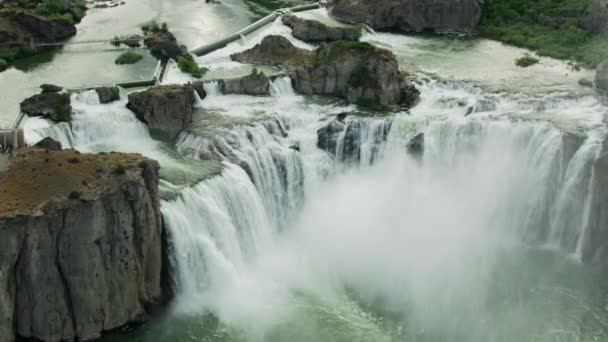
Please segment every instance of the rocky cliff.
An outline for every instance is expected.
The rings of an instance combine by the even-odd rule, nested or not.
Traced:
[[[352,41],[338,41],[327,44],[322,44],[318,49],[311,51],[300,49],[294,46],[285,38],[281,36],[266,36],[262,42],[251,49],[231,56],[233,60],[246,63],[269,64],[281,65],[289,72],[294,88],[298,93],[306,95],[329,95],[341,97],[352,103],[356,103],[365,107],[380,107],[393,105],[414,106],[418,99],[418,90],[405,80],[405,76],[400,72],[397,60],[393,53],[387,50],[381,49],[367,43]]]
[[[482,10],[482,1],[478,0],[335,0],[330,6],[331,14],[339,19],[351,22],[365,23],[375,29],[382,30],[398,30],[404,32],[416,32],[431,31],[440,33],[445,32],[468,32],[473,31],[481,18]]]
[[[161,283],[161,273],[164,265],[162,253],[162,228],[158,188],[159,164],[138,155],[115,154],[97,155],[80,154],[74,150],[52,151],[37,149],[12,158],[8,177],[0,183],[0,197],[4,198],[0,206],[0,341],[12,341],[15,337],[30,338],[43,341],[88,340],[99,337],[101,332],[132,322],[141,322],[147,318],[152,307],[162,302],[164,294]]]

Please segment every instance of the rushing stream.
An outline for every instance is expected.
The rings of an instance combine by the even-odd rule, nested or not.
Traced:
[[[270,97],[221,95],[215,83],[206,84],[208,96],[199,102],[194,124],[172,144],[152,140],[145,127],[124,106],[127,99],[101,106],[94,91],[73,95],[73,124],[50,126],[40,119],[26,121],[26,137],[31,143],[47,135],[81,151],[135,151],[160,161],[163,180],[163,217],[170,236],[176,295],[174,304],[163,316],[127,333],[108,334],[106,341],[294,341],[541,342],[608,341],[608,280],[605,271],[588,265],[584,257],[592,242],[588,236],[595,167],[607,131],[602,119],[608,109],[594,93],[577,86],[576,80],[590,72],[569,70],[564,62],[546,59],[523,74],[511,65],[521,51],[489,41],[365,34],[363,39],[394,50],[403,66],[414,65],[422,102],[410,112],[388,116],[347,116],[346,125],[356,126],[356,155],[344,148],[344,135],[339,139],[335,157],[317,148],[317,130],[343,112],[353,112],[356,108],[335,99],[296,96],[287,77],[274,79]],[[250,47],[269,33],[291,36],[279,20],[243,40],[197,60],[217,75],[241,73],[244,66],[228,61],[228,54]],[[425,139],[420,156],[405,152],[412,138],[422,133]],[[184,82],[189,79],[172,68],[167,82]],[[329,20],[323,10],[308,14]]]

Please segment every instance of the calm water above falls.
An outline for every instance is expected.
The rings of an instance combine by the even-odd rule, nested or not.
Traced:
[[[384,117],[347,118],[348,124],[360,125],[361,164],[341,165],[316,147],[316,131],[339,113],[355,109],[339,101],[294,95],[288,78],[273,81],[271,97],[222,96],[213,84],[207,85],[208,97],[201,101],[193,128],[180,136],[175,146],[157,143],[121,104],[99,105],[93,93],[74,96],[76,112],[73,128],[45,126],[36,120],[27,121],[28,136],[32,141],[48,134],[85,151],[132,150],[161,160],[168,195],[161,208],[171,235],[177,293],[175,303],[164,316],[130,332],[107,335],[106,341],[415,341],[419,342],[608,341],[608,302],[606,273],[583,265],[581,258],[590,244],[586,231],[592,212],[593,165],[600,152],[606,131],[602,121],[607,109],[596,95],[575,83],[589,71],[571,72],[564,63],[546,58],[523,74],[511,64],[523,51],[492,42],[379,34],[364,36],[364,40],[393,49],[405,69],[414,63],[422,95],[420,104],[410,112],[392,116],[388,136],[383,136]],[[290,35],[278,21],[253,35],[197,61],[229,76],[241,67],[226,60],[228,54],[249,47],[269,33]],[[425,134],[424,155],[412,159],[404,150],[410,139],[421,132]],[[213,154],[221,172],[204,162],[197,159]],[[169,76],[171,82],[188,81],[174,70]],[[121,128],[132,132],[127,140],[121,140]],[[313,14],[328,20],[323,11]],[[290,148],[298,142],[300,153]]]

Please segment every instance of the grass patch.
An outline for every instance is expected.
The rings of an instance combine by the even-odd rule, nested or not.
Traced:
[[[37,9],[38,14],[45,16],[52,20],[72,24],[80,22],[84,15],[87,7],[84,0],[71,1],[69,0],[42,0]]]
[[[528,54],[527,54],[522,57],[517,59],[516,58],[515,64],[520,67],[528,67],[532,65],[536,64],[540,62],[540,60]]]
[[[128,51],[128,52],[123,53],[115,60],[115,64],[120,65],[129,64],[133,64],[139,62],[142,58],[143,60],[143,56],[134,52],[132,52]]]
[[[206,68],[202,68],[195,62],[191,56],[185,57],[178,57],[177,62],[178,67],[182,72],[190,74],[196,78],[200,78],[209,70]]]
[[[535,50],[539,55],[562,59],[569,59],[591,68],[597,66],[600,62],[608,57],[608,40],[604,37],[596,36],[578,26],[578,22],[592,0],[496,0],[485,4],[479,27],[480,34],[485,37],[497,40],[509,44]]]
[[[123,175],[126,173],[126,169],[124,165],[120,163],[119,163],[115,165],[112,170],[112,173],[116,175]]]

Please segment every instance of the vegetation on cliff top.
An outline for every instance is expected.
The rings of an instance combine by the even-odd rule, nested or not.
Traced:
[[[115,64],[120,65],[129,64],[133,64],[139,62],[142,58],[143,60],[143,56],[137,53],[129,51],[127,51],[118,56],[116,60],[115,59]]]
[[[520,67],[526,67],[539,63],[540,60],[528,54],[527,54],[522,57],[517,59],[516,58],[515,64]]]
[[[208,70],[207,68],[201,67],[195,62],[191,56],[185,57],[178,57],[177,62],[178,67],[182,72],[190,74],[196,78],[201,78]]]
[[[98,193],[106,188],[110,175],[117,176],[111,165],[122,165],[124,170],[141,165],[142,156],[135,154],[107,153],[101,154],[81,154],[77,151],[73,150],[49,151],[41,149],[34,149],[17,155],[10,160],[8,176],[0,182],[0,211],[0,216],[32,213],[38,210],[40,205],[57,196],[75,200],[82,198],[85,194]],[[77,158],[78,162],[74,162]]]
[[[320,48],[314,58],[313,62],[316,64],[328,64],[333,62],[340,57],[350,52],[367,53],[375,53],[389,57],[393,56],[390,51],[376,47],[373,45],[366,42],[352,41],[340,40],[342,41],[337,41],[327,44],[324,48]]]
[[[608,39],[597,36],[579,27],[579,20],[592,0],[496,0],[485,4],[479,28],[481,35],[517,46],[536,50],[539,55],[563,59],[570,59],[589,67],[595,67],[603,60],[608,58]]]

